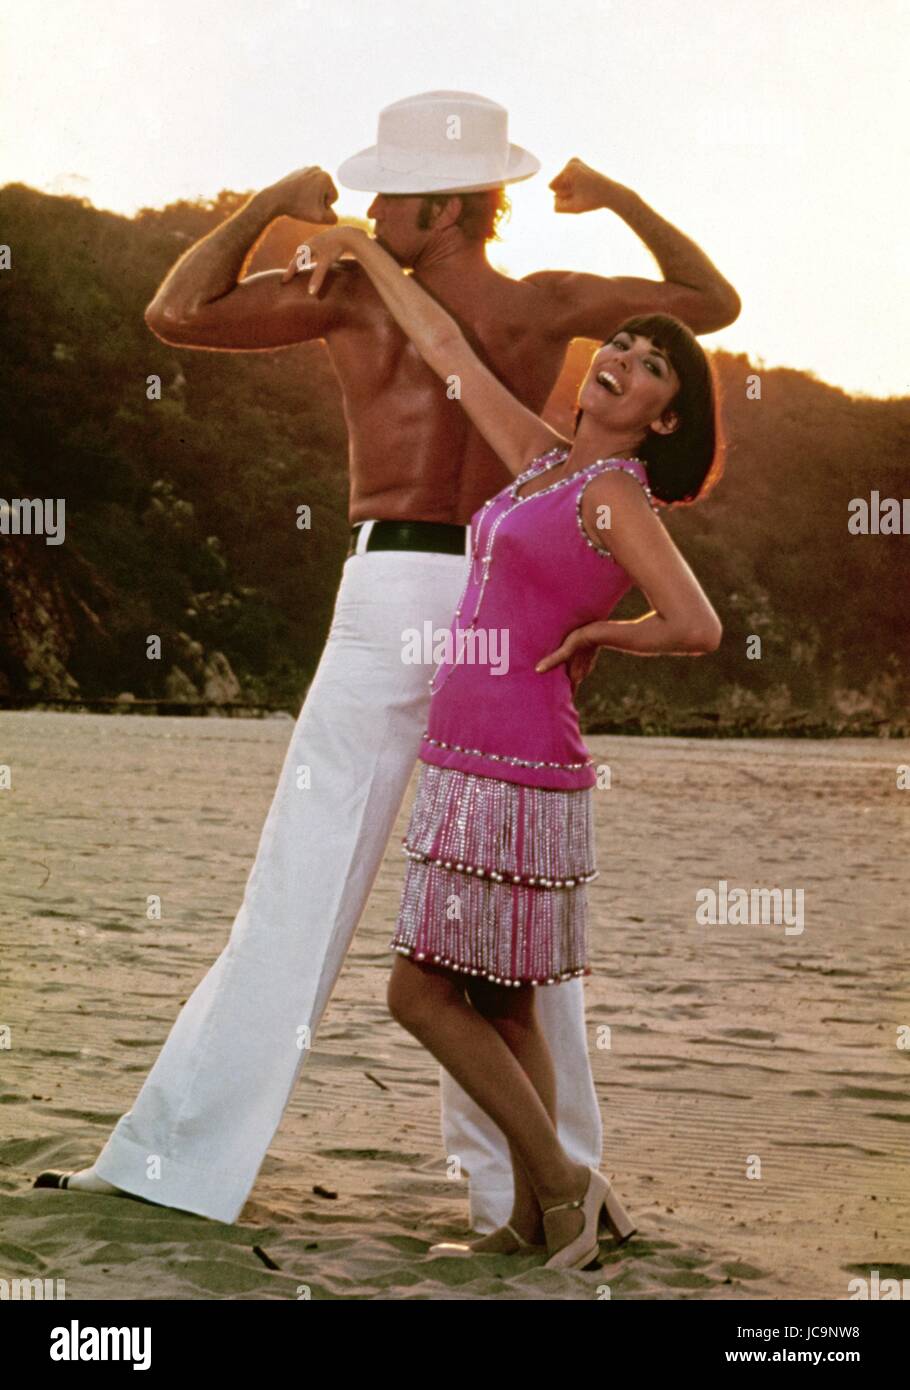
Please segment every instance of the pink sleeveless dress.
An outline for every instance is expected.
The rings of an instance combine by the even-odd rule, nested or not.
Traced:
[[[638,479],[651,501],[645,465],[639,459],[605,458],[528,496],[516,496],[523,484],[561,463],[569,450],[561,446],[534,460],[530,468],[478,510],[472,518],[473,554],[468,578],[432,680],[428,725],[421,744],[418,788],[403,846],[408,859],[396,931],[388,947],[409,956],[504,985],[551,984],[589,973],[586,884],[596,877],[591,790],[598,779],[594,762],[584,743],[565,663],[540,674],[533,667],[575,628],[607,617],[633,582],[605,546],[592,542],[583,527],[581,508],[586,483],[606,469],[622,469]]]

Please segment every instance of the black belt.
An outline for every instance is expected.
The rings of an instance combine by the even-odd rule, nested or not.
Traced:
[[[378,520],[373,522],[365,544],[365,550],[416,550],[461,555],[466,555],[468,525],[406,520]],[[360,522],[352,527],[347,556],[354,554],[360,529],[368,523]]]

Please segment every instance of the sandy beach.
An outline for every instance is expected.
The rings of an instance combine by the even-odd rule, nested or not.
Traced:
[[[618,1251],[605,1239],[600,1271],[546,1271],[535,1257],[428,1258],[429,1243],[466,1232],[467,1183],[448,1180],[439,1124],[438,1064],[387,1013],[385,995],[404,861],[400,845],[414,784],[403,807],[363,920],[299,1083],[240,1221],[232,1226],[123,1199],[31,1189],[40,1168],[85,1166],[131,1103],[182,1003],[223,947],[238,907],[293,724],[289,721],[0,713],[0,762],[11,765],[12,788],[0,792],[3,868],[0,1020],[12,1045],[0,1050],[0,1278],[65,1279],[68,1299],[592,1299],[714,1299],[846,1299],[853,1277],[910,1277],[910,1054],[898,1031],[910,1025],[907,961],[910,792],[897,789],[897,766],[910,763],[910,742],[648,739],[589,736],[591,753],[611,769],[611,786],[595,792],[599,877],[590,888],[592,976],[585,983],[592,1063],[605,1126],[604,1170],[637,1220],[639,1234]],[[699,923],[695,895],[719,885],[803,890],[801,930],[773,923]],[[162,895],[162,921],[146,920],[147,894]],[[597,1045],[607,1023],[611,1047]]]

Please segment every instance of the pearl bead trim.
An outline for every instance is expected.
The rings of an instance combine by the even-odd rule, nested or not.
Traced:
[[[658,511],[649,484],[642,482],[627,464],[634,461],[646,470],[645,462],[632,455],[626,460],[615,456],[597,459],[585,468],[569,474],[534,493],[519,498],[517,490],[542,472],[546,473],[564,462],[572,448],[558,445],[533,460],[530,466],[500,493],[486,501],[482,510],[484,514],[505,492],[512,500],[512,505],[502,512],[494,524],[487,540],[486,554],[479,556],[480,521],[474,533],[470,567],[455,612],[456,623],[462,616],[462,607],[479,558],[481,567],[480,584],[473,615],[465,631],[474,630],[492,567],[493,545],[500,524],[517,508],[535,497],[544,496],[578,479],[584,480],[576,498],[576,519],[583,541],[600,557],[616,561],[608,549],[593,542],[585,531],[581,511],[581,499],[585,488],[600,466],[613,464],[632,475],[643,486],[653,511]],[[542,767],[577,770],[592,763],[592,758],[581,764],[566,764],[530,761],[450,746],[457,751],[525,767]],[[441,663],[426,684],[434,695],[440,687],[436,683],[442,666]]]
[[[560,446],[555,447],[539,457],[525,472],[516,478],[512,484],[508,486],[508,492],[516,503],[523,503],[533,498],[547,494],[561,487],[588,470],[579,470],[579,473],[568,474],[536,492],[519,497],[517,490],[541,472],[547,472],[561,464],[570,453],[570,449]],[[533,466],[544,459],[550,459],[543,470]]]
[[[543,473],[559,465],[558,455],[566,456],[569,451],[561,446],[556,446],[533,461],[528,469],[516,478],[513,483],[485,502],[481,518],[473,534],[471,564],[455,612],[455,619],[461,619],[462,607],[479,558],[481,573],[474,612],[467,629],[474,630],[488,581],[492,564],[493,546],[499,527],[506,518],[529,498],[516,497],[516,489],[541,471],[536,465],[544,462]],[[483,515],[505,494],[512,498],[511,506],[506,508],[495,521],[486,542],[486,554],[478,555]],[[427,683],[433,694],[440,688],[435,685],[441,665]],[[561,479],[555,486],[561,485],[569,479]]]
[[[538,985],[551,985],[580,976],[587,976],[592,973],[591,968],[586,966],[570,971],[563,972],[556,976],[537,979],[512,979],[495,975],[491,972],[481,970],[475,967],[463,964],[435,954],[432,958],[433,963],[442,965],[462,974],[482,977],[491,982],[509,987],[518,987],[523,984]],[[391,948],[399,953],[421,961],[428,959],[426,952],[415,952],[413,947],[394,944]]]
[[[577,771],[593,764],[594,760],[591,756],[581,763],[563,763],[551,761],[531,760],[523,759],[509,755],[500,755],[445,742],[430,737],[426,730],[422,739],[433,746],[511,765],[532,768],[550,768],[560,770]]]
[[[468,865],[460,861],[444,860],[427,853],[410,849],[405,838],[402,843],[404,855],[413,860],[474,876],[480,879],[488,879],[493,882],[519,886],[559,890],[565,888],[572,888],[589,883],[599,876],[599,870],[584,871],[566,879],[554,879],[542,876],[524,875],[487,869],[474,865]]]
[[[592,541],[585,530],[582,513],[583,496],[586,488],[591,479],[589,478],[579,490],[576,499],[576,518],[580,533],[588,546],[598,555],[603,558],[612,560],[618,563],[610,550]],[[652,510],[657,514],[659,506],[654,502],[652,491],[647,483],[642,483],[635,471],[621,463],[617,462],[617,471],[624,471],[635,477],[644,490]],[[613,462],[612,459],[605,462]]]

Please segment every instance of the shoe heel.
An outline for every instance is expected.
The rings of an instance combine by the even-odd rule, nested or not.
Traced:
[[[596,1259],[599,1252],[598,1228],[602,1209],[606,1209],[606,1203],[609,1193],[609,1184],[607,1179],[595,1169],[589,1169],[590,1174],[588,1188],[584,1197],[553,1205],[542,1210],[545,1229],[550,1212],[566,1209],[581,1209],[584,1220],[583,1228],[575,1238],[554,1252],[545,1263],[544,1268],[585,1269]]]
[[[620,1201],[612,1187],[608,1184],[601,1208],[601,1217],[611,1232],[617,1244],[622,1244],[636,1233],[636,1227]]]

